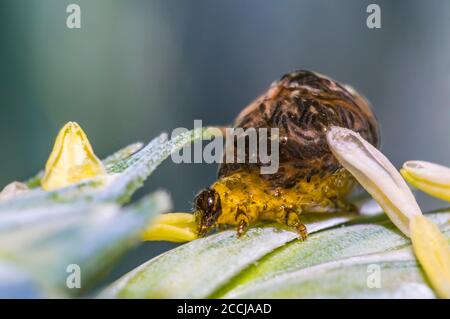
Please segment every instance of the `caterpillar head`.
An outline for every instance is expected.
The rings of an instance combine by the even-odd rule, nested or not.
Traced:
[[[205,188],[195,197],[194,202],[194,212],[198,227],[199,236],[204,236],[214,226],[222,211],[221,205],[221,201],[220,196],[217,191],[211,188]]]

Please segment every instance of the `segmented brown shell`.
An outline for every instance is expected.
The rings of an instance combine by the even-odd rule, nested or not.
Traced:
[[[280,167],[277,173],[270,175],[261,175],[261,177],[267,179],[275,186],[291,187],[300,179],[309,179],[313,176],[318,174],[325,176],[333,173],[341,167],[329,149],[326,140],[326,129],[331,126],[339,126],[351,129],[361,134],[361,136],[373,145],[378,147],[379,141],[379,129],[377,120],[367,100],[350,87],[339,83],[327,77],[310,71],[300,70],[285,75],[264,93],[242,111],[235,121],[234,127],[249,128],[279,128],[280,138]],[[243,169],[249,170],[261,168],[262,163],[251,164],[227,163],[223,162],[219,168],[219,177],[225,176],[235,171]],[[236,142],[230,144],[226,147],[236,147]]]

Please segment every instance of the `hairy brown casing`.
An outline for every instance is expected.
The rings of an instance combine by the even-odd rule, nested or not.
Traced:
[[[235,120],[233,127],[248,128],[279,128],[280,138],[280,167],[277,173],[269,175],[260,175],[275,187],[281,187],[288,188],[293,186],[300,180],[308,180],[317,175],[324,177],[332,174],[342,167],[330,151],[326,141],[326,130],[331,126],[339,126],[351,129],[361,134],[361,136],[373,145],[378,147],[379,141],[379,129],[377,121],[367,100],[350,87],[339,83],[327,77],[310,71],[301,70],[284,75],[279,81],[275,83],[263,94],[244,109]],[[219,178],[240,170],[259,170],[262,163],[258,160],[257,164],[241,163],[223,163],[219,168]],[[236,140],[225,147],[236,147]]]

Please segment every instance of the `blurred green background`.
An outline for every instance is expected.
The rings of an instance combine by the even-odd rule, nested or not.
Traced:
[[[382,8],[382,29],[369,30],[366,26],[366,6],[374,1],[348,0],[341,1],[293,0],[270,1],[250,0],[209,1],[205,0],[136,0],[126,1],[104,0],[0,0],[0,185],[28,178],[43,167],[59,128],[69,120],[77,121],[86,131],[97,154],[102,157],[127,144],[136,141],[148,141],[162,131],[170,131],[178,126],[192,128],[194,119],[202,119],[204,124],[227,124],[249,102],[283,74],[294,69],[312,69],[354,86],[372,102],[382,127],[382,150],[397,166],[409,159],[429,160],[450,166],[450,6],[449,0],[417,1],[376,1]],[[175,165],[168,159],[149,180],[141,194],[161,187],[171,192],[176,210],[189,210],[194,193],[214,180],[217,166],[204,164]],[[124,259],[117,274],[174,245],[160,243],[147,243]],[[82,11],[82,28],[71,30],[66,27],[66,6],[71,3],[79,4]],[[418,197],[424,210],[447,205],[443,203],[419,193]]]

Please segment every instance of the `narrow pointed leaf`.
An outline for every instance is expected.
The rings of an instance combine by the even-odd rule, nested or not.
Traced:
[[[180,134],[168,141],[166,134],[162,134],[158,137],[152,140],[148,145],[138,152],[124,159],[114,162],[108,164],[106,179],[100,183],[95,180],[88,180],[60,189],[52,191],[45,191],[40,188],[34,188],[22,196],[20,200],[0,202],[0,214],[4,211],[9,211],[12,209],[22,209],[30,207],[57,205],[64,203],[77,202],[100,203],[113,202],[122,204],[128,202],[134,192],[142,186],[144,182],[162,162],[172,153],[177,151],[187,144],[202,138],[209,139],[215,131],[212,127],[211,128],[199,129]]]

